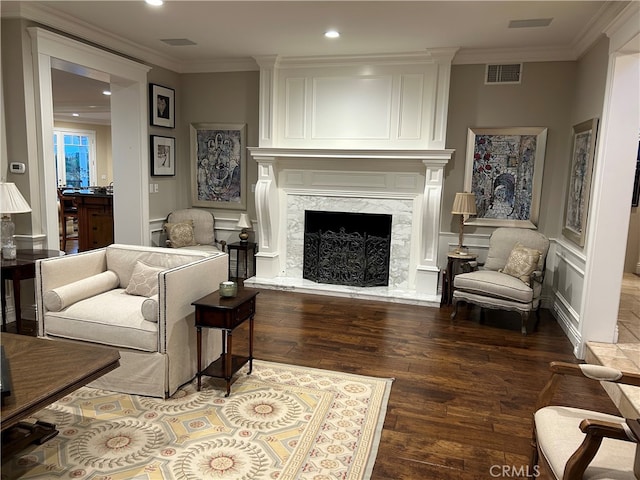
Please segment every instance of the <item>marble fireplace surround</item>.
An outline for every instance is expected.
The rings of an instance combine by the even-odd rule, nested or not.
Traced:
[[[245,281],[245,285],[260,288],[284,289],[312,293],[434,306],[439,306],[437,259],[444,174],[444,169],[454,150],[375,150],[305,149],[250,147],[249,152],[258,164],[258,179],[255,192],[257,220],[256,236],[260,247],[256,259],[256,276]],[[304,210],[392,214],[390,274],[389,287],[360,287],[320,284],[302,278],[304,223]]]

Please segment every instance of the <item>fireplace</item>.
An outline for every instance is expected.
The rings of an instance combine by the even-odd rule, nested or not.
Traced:
[[[439,305],[438,287],[439,269],[437,264],[442,190],[444,167],[451,156],[451,151],[408,151],[298,150],[249,147],[249,151],[258,164],[258,180],[256,188],[257,237],[260,243],[256,275],[244,283],[257,288],[291,289],[302,292],[344,296],[435,306]],[[389,274],[387,286],[364,287],[351,285],[320,283],[307,279],[303,273],[305,242],[305,219],[307,211],[360,213],[390,216],[391,220],[389,255]]]
[[[303,278],[321,283],[362,287],[389,286],[389,264],[391,240],[392,215],[359,213],[315,211],[305,211],[304,234]]]

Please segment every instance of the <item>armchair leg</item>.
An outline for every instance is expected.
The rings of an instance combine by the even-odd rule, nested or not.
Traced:
[[[458,310],[458,305],[459,301],[455,299],[453,301],[453,307],[454,307],[453,311],[450,316],[451,323],[452,322],[453,322],[457,314]]]
[[[531,312],[527,311],[525,312],[521,312],[522,322],[521,327],[521,331],[522,335],[526,336],[527,334],[527,329],[529,325],[529,319],[530,313]]]

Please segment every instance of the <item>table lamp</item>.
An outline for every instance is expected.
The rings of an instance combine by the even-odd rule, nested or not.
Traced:
[[[463,246],[463,239],[464,219],[465,215],[476,215],[477,213],[474,193],[468,193],[464,192],[462,193],[456,193],[451,213],[455,215],[460,215],[459,240],[458,246],[454,251],[460,254],[466,254],[468,249]]]
[[[16,258],[16,247],[14,243],[15,224],[11,219],[11,214],[31,212],[31,208],[14,183],[0,182],[0,212],[2,215],[0,227],[1,229],[1,241],[2,257],[9,260]]]
[[[251,229],[252,225],[251,225],[249,217],[247,213],[242,213],[237,224],[237,228],[241,228],[241,232],[239,233],[240,241],[243,244],[248,242],[249,232],[248,234],[248,229]]]

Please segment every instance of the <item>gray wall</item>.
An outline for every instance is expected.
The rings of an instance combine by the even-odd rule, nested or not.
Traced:
[[[180,157],[179,168],[184,188],[180,191],[180,202],[185,205],[191,205],[191,154],[189,146],[190,127],[191,123],[230,123],[247,125],[247,146],[258,146],[259,100],[259,71],[247,72],[185,74],[181,76],[181,110],[180,136],[185,139],[177,148]],[[257,182],[257,165],[247,153],[247,210],[251,219],[256,219],[254,195],[251,186]],[[238,217],[240,212],[231,213],[228,211],[214,212],[215,216]]]
[[[467,129],[471,127],[481,128],[498,127],[547,127],[548,131],[538,229],[551,238],[561,233],[558,206],[562,204],[568,165],[569,139],[567,135],[577,73],[577,62],[542,62],[523,64],[521,85],[484,85],[485,65],[456,65],[452,67],[446,147],[456,149],[455,159],[446,167],[442,222],[441,228],[443,232],[457,232],[457,219],[452,218],[450,211],[456,192],[464,191],[464,180],[466,156]],[[491,234],[492,228],[466,226],[465,234]]]

